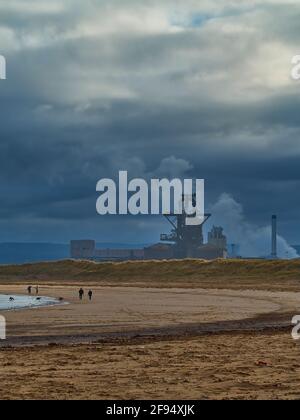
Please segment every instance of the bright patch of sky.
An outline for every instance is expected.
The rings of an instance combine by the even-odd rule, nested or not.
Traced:
[[[211,15],[201,14],[193,14],[188,16],[178,15],[180,14],[175,14],[171,17],[170,22],[172,26],[173,26],[185,28],[194,28],[203,26],[206,22],[214,18],[216,16]]]
[[[248,6],[249,7],[243,7],[235,8],[231,7],[218,13],[205,13],[201,12],[197,13],[198,12],[191,13],[187,15],[182,13],[177,12],[172,14],[170,21],[171,25],[174,26],[183,28],[187,29],[192,28],[198,28],[204,26],[208,22],[215,19],[220,19],[230,17],[234,17],[248,13],[256,9]]]

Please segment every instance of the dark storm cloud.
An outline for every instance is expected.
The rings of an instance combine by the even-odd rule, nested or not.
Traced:
[[[16,1],[6,2],[0,0],[0,52],[8,57],[8,80],[0,84],[0,117],[1,125],[0,158],[1,228],[4,240],[55,240],[66,241],[75,234],[80,237],[91,236],[104,241],[117,239],[120,232],[125,240],[144,242],[156,240],[164,222],[156,218],[146,219],[140,218],[134,229],[132,219],[97,218],[95,211],[95,184],[100,177],[115,177],[120,169],[127,169],[131,176],[148,177],[154,174],[205,178],[207,182],[207,202],[212,205],[225,190],[243,204],[249,220],[263,223],[272,211],[292,220],[284,225],[285,233],[293,240],[298,240],[292,225],[298,220],[300,171],[297,164],[299,157],[299,117],[300,85],[290,80],[290,58],[298,52],[299,39],[298,22],[300,7],[296,1],[282,2],[276,0],[247,2],[187,1],[179,7],[178,2],[138,1]]]

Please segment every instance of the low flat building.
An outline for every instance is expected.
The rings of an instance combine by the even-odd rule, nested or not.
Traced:
[[[95,257],[96,245],[95,241],[91,240],[72,240],[70,246],[71,258],[74,259],[92,259]]]
[[[111,261],[116,260],[120,261],[125,260],[139,260],[144,259],[144,249],[96,249],[96,242],[92,240],[75,240],[71,241],[70,250],[72,259],[82,259],[98,261]]]
[[[152,246],[145,248],[144,253],[145,260],[167,260],[176,259],[176,249],[174,245],[159,243]],[[199,247],[195,250],[195,254],[191,258],[199,259],[212,260],[222,258],[226,258],[227,255],[226,250],[212,245],[207,244]]]

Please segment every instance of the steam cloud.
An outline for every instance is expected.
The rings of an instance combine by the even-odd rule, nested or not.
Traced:
[[[212,222],[216,221],[217,224],[223,226],[228,239],[230,243],[240,244],[239,252],[242,257],[255,257],[270,256],[271,252],[271,226],[261,227],[251,224],[245,219],[245,217],[242,205],[236,201],[234,199],[230,194],[223,193],[215,204],[210,208],[213,215]],[[295,249],[291,247],[283,237],[278,236],[278,256],[281,258],[286,258],[291,259],[299,257]]]

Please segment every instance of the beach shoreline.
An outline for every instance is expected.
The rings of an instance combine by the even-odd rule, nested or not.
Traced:
[[[282,328],[289,326],[296,307],[300,307],[300,293],[259,291],[200,289],[163,289],[131,287],[95,287],[92,302],[85,295],[83,302],[79,300],[77,287],[64,287],[42,286],[40,292],[57,300],[63,297],[67,305],[45,306],[28,310],[8,311],[1,311],[0,314],[5,316],[7,321],[7,341],[0,346],[16,343],[33,341],[47,343],[46,336],[49,342],[55,341],[67,343],[85,343],[89,337],[94,340],[123,337],[133,337],[138,335],[160,337],[164,336],[199,335],[216,332]],[[23,286],[0,286],[0,294],[22,293]],[[89,290],[88,285],[84,291]]]

